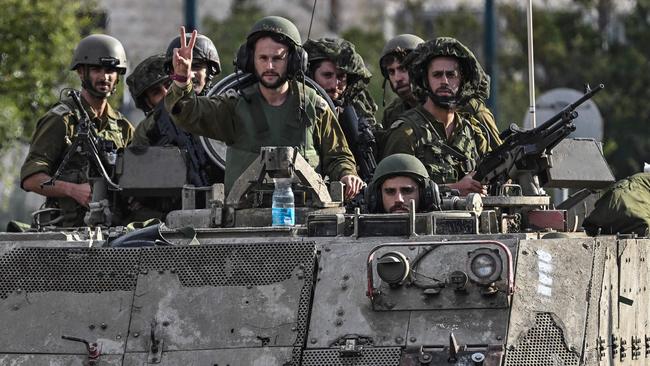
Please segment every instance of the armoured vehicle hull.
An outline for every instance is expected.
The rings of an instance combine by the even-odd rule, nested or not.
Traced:
[[[185,245],[187,240],[171,229],[162,233],[172,245],[131,248],[110,248],[94,233],[32,233],[0,235],[0,291],[2,334],[0,338],[0,365],[14,365],[426,365],[645,365],[650,357],[647,254],[650,238],[592,237],[575,234],[559,239],[542,239],[538,233],[527,234],[368,236],[361,230],[349,236],[314,236],[312,223],[294,228],[208,228],[197,232],[198,245]],[[403,253],[417,279],[390,284],[377,273],[387,253]],[[480,252],[495,253],[498,273],[489,284],[479,284],[473,276],[470,259]]]

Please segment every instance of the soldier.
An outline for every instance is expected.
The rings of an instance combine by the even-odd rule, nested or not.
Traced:
[[[481,79],[476,60],[462,44],[451,38],[442,37],[421,44],[407,56],[403,63],[408,67],[410,82],[416,86],[416,94],[424,103],[403,113],[391,126],[383,152],[385,156],[397,153],[413,154],[423,162],[432,180],[439,184],[443,184],[457,190],[463,195],[470,193],[485,193],[484,187],[477,181],[472,178],[477,159],[489,149],[487,140],[474,121],[470,121],[465,114],[457,113],[459,107],[476,94],[480,86]]]
[[[384,87],[387,80],[392,90],[397,94],[398,98],[395,98],[384,110],[382,121],[382,125],[384,129],[388,129],[401,113],[407,110],[415,107],[418,103],[411,87],[408,71],[402,64],[404,58],[420,44],[425,42],[420,37],[410,34],[401,34],[389,40],[383,48],[380,60],[380,67],[384,80]]]
[[[132,74],[127,77],[127,83],[138,108],[142,109],[147,115],[145,119],[137,125],[132,145],[147,146],[164,146],[168,145],[177,146],[187,152],[188,174],[189,183],[195,186],[207,186],[216,182],[223,182],[223,170],[212,163],[197,137],[181,129],[173,123],[164,107],[163,99],[172,81],[167,72],[170,56],[160,55],[155,55],[146,59],[137,66]],[[211,41],[204,36],[198,36],[197,41],[202,40],[193,47],[203,59],[194,64],[192,72],[198,83],[204,85],[203,90],[207,89],[211,80],[220,70],[220,65],[217,53]],[[171,45],[175,45],[175,39]],[[207,68],[212,71],[206,72]]]
[[[236,63],[238,69],[255,74],[259,82],[245,89],[238,95],[219,96],[210,98],[197,96],[192,87],[191,76],[192,51],[196,38],[195,31],[187,44],[184,37],[180,48],[174,49],[172,78],[175,82],[165,99],[166,108],[171,114],[173,121],[188,131],[224,141],[228,145],[225,182],[225,190],[229,191],[234,182],[258,155],[262,146],[297,146],[312,167],[318,168],[332,180],[339,180],[345,184],[345,196],[350,198],[360,191],[363,183],[356,173],[355,162],[333,113],[325,101],[313,90],[296,81],[296,76],[302,72],[306,58],[301,46],[300,34],[294,24],[282,17],[268,16],[255,23],[238,53]],[[184,35],[184,26],[181,31]]]
[[[207,95],[211,87],[215,77],[221,73],[220,59],[216,48],[211,39],[204,35],[197,33],[194,47],[192,50],[193,56],[191,70],[191,76],[193,87],[197,95]],[[174,49],[181,47],[181,35],[171,41],[167,48],[166,55],[165,71],[170,75],[173,70],[172,62]],[[184,36],[185,44],[190,40],[191,34],[187,32]]]
[[[372,99],[368,90],[368,84],[372,75],[366,67],[362,58],[356,51],[354,45],[345,39],[322,38],[317,40],[309,40],[303,45],[308,55],[308,70],[307,75],[316,81],[326,92],[335,104],[342,109],[349,105],[353,107],[358,117],[366,119],[373,130],[377,127],[374,114],[377,110],[377,106]]]
[[[154,109],[164,98],[171,83],[169,76],[165,71],[166,56],[163,54],[157,54],[149,57],[137,65],[135,69],[126,79],[129,90],[137,108],[143,111],[148,118]],[[149,140],[144,130],[140,130],[142,136],[138,136],[138,127],[132,143],[140,145],[150,145]],[[145,121],[138,123],[139,127]]]
[[[21,187],[27,191],[32,191],[47,197],[46,207],[59,209],[61,217],[49,223],[64,226],[84,226],[83,218],[91,200],[91,188],[86,174],[89,164],[88,159],[80,153],[74,154],[65,167],[64,171],[54,185],[44,185],[56,171],[73,140],[81,114],[70,97],[61,101],[38,120],[32,140],[29,153],[21,169]],[[112,142],[116,148],[123,148],[131,141],[133,134],[133,127],[125,117],[109,105],[106,99],[115,92],[120,75],[125,73],[127,68],[126,54],[122,45],[117,39],[107,35],[95,34],[82,39],[76,47],[70,69],[76,71],[81,81],[81,101],[100,137],[105,141]]]
[[[367,199],[368,211],[372,213],[402,213],[409,212],[411,199],[415,202],[416,212],[425,211],[431,208],[433,199],[431,194],[426,194],[427,189],[433,185],[424,166],[418,159],[411,155],[405,154],[394,154],[385,158],[378,164],[372,181],[367,190]]]
[[[356,52],[353,44],[343,39],[322,38],[318,40],[309,40],[303,45],[309,56],[308,75],[325,90],[336,106],[338,119],[358,165],[357,170],[361,178],[368,183],[371,179],[376,165],[375,159],[376,147],[374,133],[376,126],[375,113],[377,108],[368,91],[368,84],[371,74],[365,66],[362,57]]]

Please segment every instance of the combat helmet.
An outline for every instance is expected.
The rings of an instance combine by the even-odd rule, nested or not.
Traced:
[[[419,207],[425,210],[440,204],[437,200],[439,196],[437,185],[429,178],[429,175],[423,163],[415,156],[408,154],[399,153],[385,157],[376,167],[373,178],[370,184],[366,189],[366,202],[370,212],[381,212],[381,186],[386,179],[397,176],[408,176],[416,181],[420,190],[420,198]]]
[[[309,72],[312,77],[319,60],[331,60],[340,69],[345,71],[348,76],[348,83],[351,84],[360,79],[368,82],[372,75],[366,67],[362,57],[356,52],[355,47],[352,43],[344,39],[338,38],[321,38],[317,40],[308,40],[303,46],[308,55],[309,67]]]
[[[265,33],[274,33],[282,36],[291,42],[293,47],[296,48],[300,47],[302,43],[300,34],[296,26],[288,19],[278,16],[267,16],[255,22],[247,36],[247,44],[255,41]]]
[[[301,45],[301,36],[296,26],[288,19],[278,16],[266,16],[255,23],[248,34],[245,43],[241,45],[233,62],[236,68],[245,72],[254,73],[253,58],[253,54],[254,46],[257,40],[265,36],[271,36],[278,42],[285,44],[289,47],[289,57],[288,61],[287,74],[290,78],[306,71],[307,65],[307,56]]]
[[[403,64],[408,69],[410,81],[416,86],[415,92],[422,101],[428,96],[436,97],[429,88],[427,74],[428,68],[430,61],[436,57],[442,56],[453,57],[457,59],[459,64],[462,81],[457,95],[452,100],[443,103],[462,105],[472,98],[485,96],[486,90],[486,75],[475,56],[468,48],[459,41],[454,38],[446,37],[439,37],[421,44],[404,59]]]
[[[192,50],[193,60],[201,61],[206,63],[208,68],[208,81],[221,72],[221,68],[219,56],[216,48],[211,39],[206,36],[201,34],[197,34],[194,46]],[[172,66],[173,52],[174,48],[180,48],[180,36],[176,36],[169,44],[166,51],[166,55],[167,59],[166,64],[166,70],[171,74]],[[191,33],[186,33],[185,35],[187,43],[191,37]]]
[[[165,69],[166,56],[163,54],[157,54],[149,57],[136,66],[135,70],[126,78],[127,85],[136,105],[136,107],[146,112],[150,110],[150,109],[145,100],[144,92],[148,89],[154,86],[169,80],[169,76]]]
[[[422,183],[425,179],[429,179],[429,175],[423,163],[416,157],[409,154],[400,153],[396,154],[393,154],[381,160],[381,162],[376,167],[371,184],[373,186],[379,187],[385,179],[395,176],[407,175],[417,181],[418,183]]]
[[[103,34],[94,34],[86,37],[81,40],[75,49],[70,69],[75,70],[81,65],[93,65],[105,67],[111,67],[117,69],[119,74],[125,74],[128,65],[126,53],[120,41],[111,36]]]
[[[401,34],[390,39],[385,45],[381,53],[379,63],[381,72],[385,79],[389,79],[388,71],[385,64],[385,56],[399,54],[401,60],[412,51],[416,49],[419,44],[424,43],[424,39],[412,34]]]

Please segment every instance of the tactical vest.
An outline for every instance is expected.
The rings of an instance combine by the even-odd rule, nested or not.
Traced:
[[[58,167],[62,162],[63,157],[67,154],[76,133],[78,124],[81,119],[81,111],[79,111],[71,98],[63,100],[52,108],[51,112],[56,114],[62,118],[67,118],[66,131],[66,148],[56,165]],[[61,209],[63,217],[62,226],[84,226],[84,216],[87,209],[79,204],[73,199],[69,197],[48,197],[46,201],[46,207],[55,207]],[[60,176],[59,180],[75,183],[88,183],[88,177],[90,165],[87,157],[76,152],[72,154]],[[113,120],[109,118],[106,124],[102,130],[97,129],[97,134],[102,140],[113,142],[116,148],[124,148],[128,142],[124,140],[123,134],[118,121],[121,120],[127,121],[119,112],[115,111],[118,116],[119,120]],[[92,111],[87,111],[88,115],[92,115]],[[91,123],[94,123],[94,119],[91,119]]]
[[[454,141],[449,144],[445,136],[432,125],[437,122],[431,122],[424,112],[419,109],[422,107],[416,107],[405,112],[399,119],[413,129],[416,141],[415,148],[415,155],[425,166],[432,180],[439,184],[456,182],[470,172],[475,169],[478,157],[478,151],[475,140],[474,132],[469,126],[467,121],[455,114],[456,122],[461,124],[461,128],[456,127]]]
[[[301,119],[295,118],[289,118],[283,121],[268,120],[264,112],[262,103],[267,103],[259,91],[258,83],[243,90],[236,104],[235,109],[237,128],[237,135],[234,143],[228,146],[227,153],[225,179],[225,191],[229,192],[235,181],[259,155],[261,146],[285,146],[298,147],[299,151],[311,166],[319,171],[320,156],[314,145],[313,135],[315,128],[316,119],[321,114],[317,111],[319,95],[312,89],[305,87],[297,83],[291,83],[290,94],[283,107],[296,111],[294,116],[298,115],[300,99],[304,99],[304,111]]]
[[[207,186],[214,182],[209,173],[214,169],[205,150],[196,136],[182,129],[172,122],[169,114],[164,108],[164,102],[161,101],[155,108],[153,117],[155,122],[151,130],[147,132],[147,136],[151,142],[153,146],[157,146],[174,145],[187,152],[188,174],[188,181],[195,186],[200,187]]]

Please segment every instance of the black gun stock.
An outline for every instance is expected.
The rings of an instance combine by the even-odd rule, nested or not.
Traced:
[[[346,106],[340,114],[340,123],[347,140],[349,146],[354,156],[359,169],[359,175],[363,181],[369,183],[374,173],[376,166],[376,161],[374,155],[374,151],[376,144],[375,138],[366,119],[364,118],[359,118],[356,112],[352,106]]]
[[[99,149],[97,145],[101,143],[101,139],[97,134],[96,130],[82,104],[80,98],[80,93],[75,90],[70,90],[68,94],[72,99],[81,114],[81,119],[77,125],[76,132],[71,144],[53,176],[47,181],[41,184],[41,186],[53,185],[63,172],[73,154],[77,152],[87,157],[91,165],[100,175],[113,190],[121,190],[120,186],[113,182],[104,166],[110,165],[104,151]]]
[[[598,92],[604,88],[604,84],[599,84],[596,88],[590,89],[580,98],[537,127],[527,130],[522,130],[513,124],[504,136],[503,144],[485,155],[480,161],[476,169],[474,179],[484,184],[495,185],[503,184],[509,179],[515,179],[518,172],[529,172],[534,175],[539,173],[548,166],[544,155],[575,130],[574,120],[578,115],[576,108],[591,98]]]

